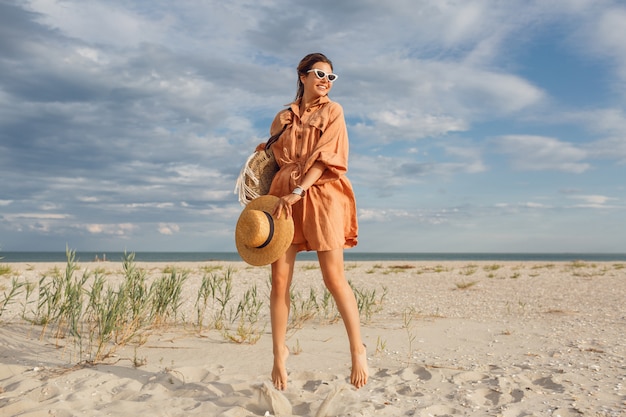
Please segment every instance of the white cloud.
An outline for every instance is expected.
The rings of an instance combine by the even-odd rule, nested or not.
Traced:
[[[626,116],[623,109],[611,108],[579,112],[575,112],[569,115],[571,121],[583,122],[588,129],[600,138],[589,142],[584,145],[584,148],[591,157],[612,160],[616,160],[622,164],[626,164]]]
[[[623,165],[626,164],[626,135],[624,136],[609,137],[589,144],[587,147],[589,154],[595,157],[613,160],[617,160],[619,164]]]
[[[518,213],[522,211],[533,210],[538,210],[553,209],[554,206],[546,204],[533,201],[528,201],[524,202],[520,202],[514,203],[506,202],[496,203],[492,206],[497,209],[496,211],[500,213]],[[486,210],[487,213],[490,210]]]
[[[395,76],[387,81],[386,89],[380,89],[379,68],[377,62],[368,63],[369,67],[360,64],[350,77],[356,77],[361,89],[346,97],[346,106],[352,113],[363,114],[365,121],[357,122],[353,128],[357,133],[377,142],[409,141],[470,130],[473,124],[488,118],[504,117],[544,104],[546,94],[528,81],[514,75],[484,69],[457,61],[422,61],[396,60],[392,58],[384,65]]]
[[[528,202],[524,204],[527,208],[531,208],[538,209],[547,208],[547,206],[545,204],[533,202]]]
[[[522,110],[530,106],[538,104],[544,97],[544,93],[538,88],[521,78],[509,74],[491,73],[469,68],[465,68],[456,75],[463,77],[456,81],[459,86],[459,90],[466,106],[470,109],[477,105],[484,111],[489,111],[501,115]]]
[[[71,218],[72,216],[68,214],[48,213],[16,213],[12,214],[5,214],[5,217],[11,221],[16,220],[23,219],[46,220],[62,220]]]
[[[95,48],[89,47],[80,47],[76,49],[76,54],[94,63],[99,64],[103,64],[105,65],[109,63],[108,58],[104,57],[102,51]]]
[[[621,7],[615,7],[608,10],[604,10],[599,19],[595,22],[593,47],[599,49],[601,53],[611,57],[617,62],[617,72],[622,78],[622,82],[626,84],[626,44],[623,37],[623,28],[626,27],[626,9],[622,3]],[[626,88],[623,88],[622,93],[626,93]]]
[[[571,198],[581,199],[589,203],[596,204],[604,204],[608,201],[613,199],[611,198],[606,196],[598,195],[585,195],[581,196],[575,196]]]
[[[135,231],[138,230],[138,226],[130,223],[122,223],[118,224],[89,224],[77,225],[78,228],[87,230],[90,234],[99,235],[101,234],[106,235],[111,235],[119,237],[127,237]]]
[[[76,1],[66,2],[55,0],[31,0],[29,6],[40,13],[39,21],[61,31],[65,36],[96,44],[111,44],[123,47],[135,46],[144,42],[155,42],[161,39],[167,28],[167,19],[147,19],[129,9],[118,7],[112,2],[103,3],[96,1]]]
[[[624,108],[604,108],[592,110],[573,112],[569,115],[571,121],[573,121],[582,119],[589,128],[593,131],[603,135],[613,136],[620,135],[626,136],[626,116]]]
[[[607,205],[608,202],[613,201],[618,199],[602,195],[576,195],[574,196],[570,196],[571,199],[581,200],[584,201],[580,204],[576,205],[576,207],[591,208],[614,208],[614,206]]]
[[[378,196],[404,195],[408,186],[412,191],[417,184],[427,184],[434,181],[452,181],[457,176],[485,172],[487,168],[483,161],[480,149],[470,146],[452,145],[445,143],[432,145],[428,148],[438,153],[441,148],[446,157],[433,158],[424,150],[418,153],[412,148],[400,153],[400,156],[392,156],[381,154],[374,156],[368,156],[357,154],[351,156],[348,176],[361,187],[374,190]]]
[[[454,4],[447,2],[440,2],[443,4],[442,11],[447,14],[449,18],[444,33],[444,43],[450,46],[454,46],[467,41],[468,38],[474,38],[476,34],[477,28],[480,28],[485,19],[486,10],[489,6],[486,2],[482,1],[476,2],[465,2],[461,4]]]
[[[456,119],[450,116],[412,113],[398,109],[393,110],[384,110],[379,112],[375,112],[369,115],[372,124],[370,125],[359,123],[352,127],[352,130],[360,135],[369,136],[378,143],[388,143],[406,140],[409,141],[420,139],[426,137],[439,136],[449,133],[467,130],[468,126],[464,121]]]
[[[399,209],[375,209],[369,208],[367,209],[359,209],[358,216],[360,221],[364,222],[385,223],[396,223],[399,221],[403,223],[407,221],[428,224],[441,224],[447,222],[449,217],[455,214],[456,210],[431,211],[415,209],[411,211]]]
[[[91,224],[89,225],[85,225],[85,227],[90,233],[95,234],[103,233],[104,229],[103,225],[97,224]]]
[[[173,224],[159,223],[158,228],[159,233],[163,234],[164,235],[172,235],[179,232],[180,228],[177,224]]]
[[[77,200],[82,202],[89,203],[97,203],[99,200],[99,198],[95,196],[79,196],[81,197],[77,197]]]
[[[588,152],[569,143],[548,137],[528,135],[506,135],[498,138],[493,142],[498,152],[508,154],[515,169],[527,171],[559,171],[575,173],[582,173],[586,171],[590,168],[590,164],[584,161],[588,156]]]
[[[175,204],[171,202],[146,202],[144,203],[134,203],[126,204],[124,207],[132,209],[143,209],[147,208],[154,209],[164,209],[171,208],[175,206]]]

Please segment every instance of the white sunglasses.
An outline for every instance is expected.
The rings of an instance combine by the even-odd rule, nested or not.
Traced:
[[[333,73],[328,73],[328,74],[323,71],[319,69],[312,69],[306,72],[309,73],[314,72],[316,76],[318,79],[322,79],[326,78],[331,83],[335,81],[338,77],[339,76]]]

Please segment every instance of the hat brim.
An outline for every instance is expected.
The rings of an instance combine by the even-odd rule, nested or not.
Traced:
[[[287,250],[293,241],[294,231],[293,218],[281,216],[280,220],[273,216],[272,212],[279,199],[277,196],[266,195],[256,198],[247,204],[241,214],[249,210],[258,210],[270,214],[274,222],[274,234],[270,242],[265,246],[261,248],[247,246],[243,242],[243,233],[247,233],[241,226],[242,215],[240,215],[235,232],[235,241],[238,253],[244,261],[253,266],[261,266],[271,264],[280,258]]]

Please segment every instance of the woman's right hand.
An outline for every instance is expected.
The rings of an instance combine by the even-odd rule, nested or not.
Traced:
[[[285,218],[288,218],[292,216],[292,205],[299,201],[302,197],[296,194],[291,193],[279,198],[279,199],[274,208],[272,215],[276,218],[280,218],[283,213],[285,214]]]

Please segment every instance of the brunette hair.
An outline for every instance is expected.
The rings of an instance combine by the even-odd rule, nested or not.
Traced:
[[[333,65],[330,59],[327,58],[324,54],[320,53],[312,53],[305,56],[300,62],[297,68],[297,91],[295,99],[296,100],[300,99],[304,93],[304,86],[300,79],[301,74],[302,75],[306,76],[308,71],[312,68],[315,63],[322,62],[327,63],[333,71]]]

